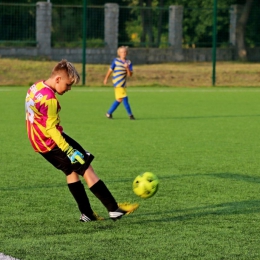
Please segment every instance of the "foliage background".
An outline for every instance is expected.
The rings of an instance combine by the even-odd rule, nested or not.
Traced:
[[[120,1],[108,1],[119,4],[120,8],[119,27],[119,45],[128,45],[132,47],[158,47],[163,48],[168,47],[168,9],[170,5],[184,5],[183,35],[183,47],[189,48],[200,47],[212,47],[212,14],[213,4],[212,0],[197,1],[195,0],[182,0],[170,1],[164,0],[156,1],[148,0],[144,1],[128,0],[122,0]],[[52,0],[53,8],[53,22],[52,47],[82,47],[82,0]],[[36,44],[34,37],[35,26],[33,23],[35,16],[32,11],[24,10],[19,15],[16,9],[10,11],[8,16],[5,12],[2,16],[0,11],[0,17],[1,23],[5,25],[0,28],[0,43],[5,40],[9,41],[5,46],[10,46],[10,42],[15,40],[24,41],[26,37],[27,44]],[[103,47],[105,43],[104,40],[104,10],[102,9],[107,1],[101,0],[94,1],[88,0],[87,27],[87,47]],[[231,5],[238,4],[244,5],[247,0],[218,0],[218,7],[217,28],[218,34],[217,39],[218,43],[218,47],[230,47],[229,38],[230,9]],[[255,0],[254,1],[246,27],[245,42],[248,47],[253,47],[260,46],[260,23],[257,21],[260,14],[260,2]],[[7,3],[20,3],[35,4],[38,0],[11,0]],[[10,26],[14,28],[11,33],[6,34]],[[8,1],[0,0],[0,4]],[[69,8],[62,7],[70,4]],[[12,19],[16,16],[16,20]],[[26,30],[20,28],[27,28]]]

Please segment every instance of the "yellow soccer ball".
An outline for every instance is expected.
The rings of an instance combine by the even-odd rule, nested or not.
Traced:
[[[146,172],[142,174],[137,176],[134,180],[133,185],[133,190],[136,195],[142,198],[149,198],[153,196],[157,191],[159,186],[159,182],[158,177],[154,174],[150,172]]]

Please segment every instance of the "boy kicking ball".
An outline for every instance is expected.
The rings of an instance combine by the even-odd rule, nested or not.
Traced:
[[[60,121],[59,113],[61,108],[55,94],[62,95],[71,89],[72,85],[78,83],[80,79],[79,75],[74,66],[66,60],[62,60],[54,67],[49,78],[46,80],[39,81],[32,85],[29,89],[26,96],[26,122],[28,137],[33,148],[37,152],[45,159],[55,167],[66,175],[66,179],[69,190],[74,198],[81,213],[80,221],[85,222],[105,219],[94,212],[91,206],[87,195],[83,185],[80,179],[80,175],[84,178],[90,190],[101,202],[106,208],[111,219],[116,220],[136,210],[140,206],[136,203],[132,204],[126,203],[119,204],[110,192],[103,181],[99,179],[92,166],[91,163],[94,158],[92,154],[85,150],[82,146],[69,136],[64,133]]]

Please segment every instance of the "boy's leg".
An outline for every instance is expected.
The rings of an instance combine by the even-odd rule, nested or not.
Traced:
[[[122,97],[126,96],[125,88],[117,87],[115,89],[114,87],[115,95],[115,99],[114,103],[113,103],[108,111],[107,110],[106,117],[111,119],[112,117],[112,113],[115,111],[122,101]]]
[[[130,105],[128,101],[128,96],[127,96],[123,98],[123,104],[128,114],[131,119],[134,119],[131,109]]]
[[[102,218],[98,219],[96,214],[94,213],[92,209],[87,195],[85,189],[83,185],[79,179],[78,174],[74,172],[71,173],[71,174],[67,176],[67,179],[68,187],[75,200],[77,203],[79,209],[82,214],[80,220],[80,221],[84,222],[96,220],[102,220],[100,219]]]
[[[127,203],[119,205],[117,203],[115,199],[106,186],[103,181],[98,178],[93,169],[91,165],[90,165],[83,176],[87,183],[89,187],[91,192],[96,196],[107,209],[109,213],[110,218],[114,220],[116,220],[122,217],[123,215],[128,214],[132,212],[137,209],[139,205],[137,204],[131,204]]]
[[[88,166],[87,162],[90,163],[94,157],[93,155],[89,154],[89,156],[85,153],[85,165],[80,165],[79,163],[75,164],[71,164],[71,163],[66,154],[60,149],[56,146],[50,151],[44,154],[40,153],[45,159],[58,169],[63,171],[66,176],[68,187],[75,200],[82,215],[80,219],[82,221],[98,220],[100,219],[92,210],[86,193],[84,187],[80,181],[78,174],[75,172],[80,170],[82,168],[83,173]],[[85,152],[74,140],[73,142],[71,138],[64,134],[65,139],[70,141],[69,143],[74,147],[78,149],[83,153]],[[84,214],[84,219],[81,218]]]
[[[122,102],[116,101],[118,100],[115,100],[107,112],[106,116],[109,118],[112,118],[112,114],[117,108],[120,104]]]
[[[118,207],[117,203],[112,195],[104,183],[99,179],[91,165],[90,165],[88,169],[86,170],[84,175],[83,176],[90,190],[102,203],[107,209],[109,211],[115,211]]]

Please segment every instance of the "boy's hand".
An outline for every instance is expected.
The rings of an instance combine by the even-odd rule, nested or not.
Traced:
[[[72,164],[79,162],[80,164],[84,164],[85,162],[83,158],[84,158],[84,155],[77,150],[75,149],[72,148],[74,147],[69,146],[67,150],[65,151]]]
[[[107,73],[103,82],[106,86],[108,79],[111,74],[113,70],[110,68],[109,69]]]
[[[129,64],[126,62],[122,65],[127,69],[129,68]]]

